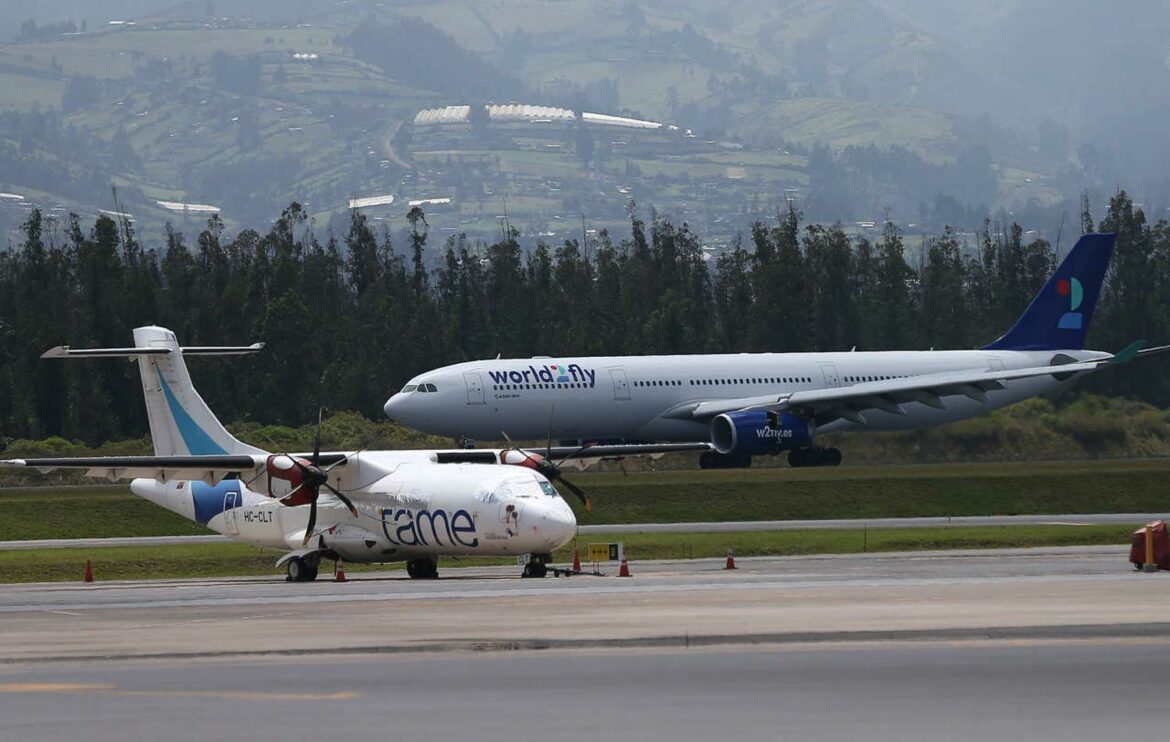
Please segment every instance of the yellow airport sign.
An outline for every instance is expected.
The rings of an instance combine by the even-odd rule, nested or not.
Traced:
[[[588,557],[590,562],[621,561],[624,557],[624,550],[622,541],[615,543],[590,543],[588,546]]]

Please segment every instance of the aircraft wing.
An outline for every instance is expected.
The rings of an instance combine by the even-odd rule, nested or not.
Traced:
[[[608,445],[592,445],[584,448],[580,446],[553,446],[548,452],[553,460],[558,462],[565,457],[574,454],[570,460],[579,460],[596,461],[637,456],[650,456],[655,457],[673,453],[687,453],[714,450],[709,442],[686,442],[682,443],[620,444]],[[524,449],[530,453],[545,455],[547,451],[542,448]]]
[[[972,370],[940,373],[862,383],[839,387],[725,400],[699,401],[673,410],[670,416],[707,420],[724,413],[749,410],[784,411],[815,419],[820,425],[841,418],[863,424],[865,410],[877,410],[894,414],[903,414],[902,404],[916,402],[942,409],[946,409],[946,398],[960,396],[984,402],[988,392],[1005,388],[1002,382],[1058,374],[1062,375],[1092,371],[1122,356],[1056,366],[1047,366],[1010,370]]]
[[[266,465],[267,455],[202,455],[198,456],[128,456],[40,458],[0,460],[0,468],[26,468],[35,469],[43,473],[60,469],[83,470],[86,476],[106,479],[110,481],[138,478],[153,478],[161,481],[182,480],[201,480],[213,485],[232,473],[245,477],[258,474]]]

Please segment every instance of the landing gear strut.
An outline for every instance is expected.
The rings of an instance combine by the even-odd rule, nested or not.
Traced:
[[[809,467],[839,466],[842,459],[841,451],[834,447],[824,448],[818,447],[795,449],[789,452],[788,459],[790,466],[794,468]]]
[[[415,579],[438,579],[437,560],[429,557],[409,560],[406,563],[406,570],[410,578]]]
[[[547,565],[552,559],[551,554],[532,554],[530,560],[524,566],[522,577],[527,578],[542,578],[546,576],[548,569]]]
[[[715,451],[707,451],[700,454],[699,463],[701,469],[718,469],[741,468],[750,468],[752,459],[750,455],[737,452],[733,452],[728,454],[722,454]]]
[[[286,570],[287,574],[286,581],[291,582],[313,581],[317,579],[320,561],[318,557],[296,557],[286,562]]]

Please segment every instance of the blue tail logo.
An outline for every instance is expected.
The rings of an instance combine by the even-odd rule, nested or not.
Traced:
[[[1067,279],[1059,279],[1056,286],[1057,292],[1061,297],[1069,297],[1070,304],[1069,311],[1063,314],[1058,323],[1057,328],[1079,330],[1083,328],[1083,314],[1077,311],[1083,303],[1083,288],[1081,283],[1075,276]]]
[[[1077,350],[1082,349],[1113,249],[1116,235],[1112,234],[1086,234],[1081,237],[1047,282],[1008,332],[994,342],[983,348],[987,350]]]

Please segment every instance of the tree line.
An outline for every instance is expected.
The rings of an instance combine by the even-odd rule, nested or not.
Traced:
[[[55,345],[125,347],[135,326],[152,323],[168,326],[187,345],[267,343],[258,356],[189,360],[200,393],[224,419],[297,426],[315,418],[317,407],[357,410],[377,420],[384,400],[410,377],[429,368],[470,359],[507,356],[972,348],[990,342],[1007,329],[1048,277],[1058,260],[1056,248],[1044,239],[1026,239],[1019,224],[997,229],[987,223],[971,245],[949,230],[909,249],[892,222],[875,238],[850,236],[839,226],[803,224],[800,213],[789,209],[771,223],[757,223],[735,246],[715,256],[688,226],[631,209],[629,236],[616,241],[604,231],[591,240],[525,246],[509,228],[491,245],[456,236],[434,246],[423,211],[412,210],[404,245],[354,210],[344,233],[317,234],[305,211],[294,202],[264,234],[248,228],[230,237],[216,215],[192,240],[170,227],[160,245],[144,246],[131,223],[102,215],[87,229],[75,214],[59,225],[34,209],[23,226],[23,241],[0,253],[0,420],[0,436],[12,439],[60,435],[92,444],[144,434],[147,429],[136,365],[117,360],[41,361],[38,354]],[[1093,347],[1114,351],[1136,339],[1170,343],[1170,224],[1150,222],[1123,191],[1115,195],[1097,229],[1119,232],[1117,248],[1090,337]],[[1135,397],[1164,407],[1170,400],[1170,383],[1159,360],[1102,372],[1079,389]],[[1082,227],[1095,226],[1086,207]]]

